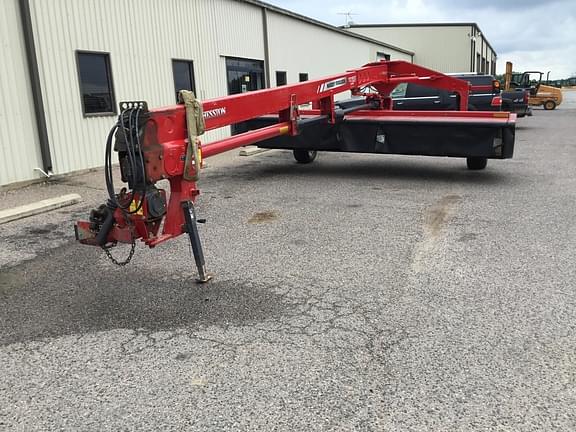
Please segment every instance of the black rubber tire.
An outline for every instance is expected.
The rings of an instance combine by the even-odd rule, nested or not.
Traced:
[[[316,159],[317,155],[317,151],[313,150],[295,149],[293,152],[294,157],[297,162],[303,164],[307,164],[312,162]]]
[[[479,157],[470,157],[466,159],[468,169],[471,170],[482,170],[486,168],[487,164],[487,158]]]
[[[547,110],[553,110],[556,108],[556,104],[555,101],[551,100],[547,100],[543,105],[544,109]]]

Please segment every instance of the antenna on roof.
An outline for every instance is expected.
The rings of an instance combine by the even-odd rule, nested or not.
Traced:
[[[352,17],[354,15],[360,15],[356,13],[351,12],[353,11],[349,11],[347,12],[341,12],[336,14],[341,15],[343,15],[345,18],[345,23],[343,27],[345,28],[349,28],[350,26],[354,24]]]

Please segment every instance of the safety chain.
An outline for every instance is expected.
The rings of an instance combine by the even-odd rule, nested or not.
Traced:
[[[103,246],[102,247],[106,255],[112,263],[118,266],[125,266],[130,263],[131,259],[132,259],[135,252],[135,247],[136,243],[134,233],[131,229],[131,248],[127,258],[123,261],[119,261],[111,254],[110,249],[112,248]],[[128,225],[131,225],[130,221],[126,213],[123,211],[125,220]]]
[[[132,236],[131,248],[127,258],[123,261],[119,261],[114,257],[112,255],[110,251],[110,248],[102,247],[106,255],[112,263],[118,266],[124,266],[130,263],[135,251],[135,246],[136,244],[134,236]]]

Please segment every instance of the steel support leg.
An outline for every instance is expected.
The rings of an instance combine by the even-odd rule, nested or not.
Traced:
[[[183,202],[182,206],[184,214],[185,228],[189,236],[195,261],[198,271],[198,276],[197,281],[200,283],[205,283],[212,279],[212,276],[207,273],[205,265],[205,261],[197,225],[197,221],[194,206],[191,202]]]

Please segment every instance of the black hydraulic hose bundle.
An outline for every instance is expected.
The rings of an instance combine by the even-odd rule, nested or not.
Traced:
[[[125,215],[137,213],[141,210],[146,192],[146,176],[144,160],[140,146],[139,127],[140,114],[141,108],[134,108],[136,109],[125,110],[119,115],[117,123],[112,127],[107,137],[105,153],[105,178],[106,186],[109,197],[106,207],[106,212],[104,220],[96,237],[96,241],[100,246],[104,247],[106,243],[108,235],[114,224],[114,212],[119,207]],[[114,186],[112,160],[112,149],[114,136],[121,129],[126,145],[126,152],[130,167],[130,174],[133,179],[133,190],[130,192],[131,196],[131,201],[124,205],[120,203],[116,194]],[[133,199],[138,191],[140,194],[140,199],[138,204],[134,209],[130,209]],[[125,125],[126,120],[125,115],[128,111],[128,134]],[[137,174],[138,170],[137,165],[139,161],[141,176]]]
[[[118,116],[118,121],[111,129],[106,142],[105,161],[105,175],[106,185],[110,201],[127,214],[133,214],[138,212],[142,207],[143,201],[146,191],[146,173],[144,160],[140,146],[139,127],[140,114],[141,108],[134,108],[136,109],[125,110]],[[135,209],[130,210],[130,203],[123,205],[118,201],[114,188],[112,162],[112,147],[114,135],[119,130],[121,130],[126,144],[126,152],[130,166],[130,171],[135,183],[141,183],[138,185],[134,184],[132,194],[133,197],[137,192],[140,192],[140,200]],[[128,134],[125,125],[125,113],[128,112]],[[138,161],[140,166],[141,180],[137,175],[137,165]]]

